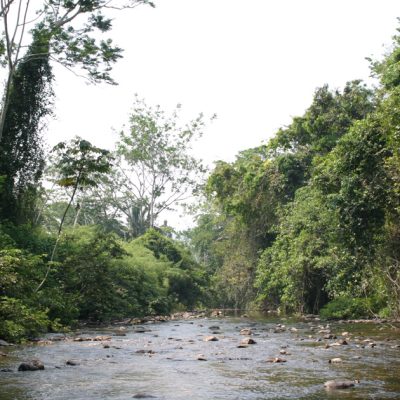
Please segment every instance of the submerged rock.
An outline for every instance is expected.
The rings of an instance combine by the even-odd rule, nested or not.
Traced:
[[[19,371],[31,371],[44,370],[44,364],[39,360],[31,360],[33,361],[24,362],[19,365],[18,370]]]
[[[213,325],[208,328],[211,330],[220,330],[220,327],[216,325]]]
[[[156,398],[155,396],[145,393],[139,393],[135,394],[132,398],[137,399],[143,399],[152,398]]]
[[[77,366],[81,364],[78,361],[74,360],[67,360],[66,363],[66,365],[73,366]]]

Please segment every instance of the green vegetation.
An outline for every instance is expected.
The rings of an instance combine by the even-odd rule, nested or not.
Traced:
[[[310,107],[287,127],[280,129],[266,145],[241,151],[233,163],[218,161],[205,183],[201,181],[205,168],[191,154],[191,146],[206,124],[202,115],[183,125],[179,124],[179,106],[171,115],[136,98],[127,132],[122,132],[113,152],[101,149],[78,137],[69,142],[60,142],[46,158],[41,133],[45,119],[50,115],[53,98],[50,49],[66,66],[80,65],[94,81],[112,81],[109,75],[110,64],[119,58],[120,50],[108,42],[98,43],[89,36],[93,30],[108,31],[112,25],[100,12],[108,1],[59,2],[57,15],[46,5],[38,18],[46,16],[32,31],[32,42],[21,60],[12,43],[7,43],[1,56],[7,55],[9,74],[0,120],[0,339],[20,341],[47,331],[73,326],[82,320],[96,322],[203,307],[257,307],[295,313],[318,313],[327,318],[351,318],[400,315],[400,36],[395,37],[393,49],[381,62],[371,62],[373,72],[380,81],[378,88],[370,89],[360,81],[348,82],[342,90],[330,90],[327,85],[317,89]],[[199,191],[204,200],[194,228],[179,236],[168,225],[158,226],[160,215]],[[90,23],[83,32],[67,24],[74,11],[89,17]],[[136,0],[132,4],[151,2]]]
[[[37,184],[33,192],[30,187],[21,187],[21,195],[29,194],[30,200],[22,209],[19,202],[1,204],[18,210],[18,215],[24,215],[20,224],[12,212],[0,220],[0,337],[12,341],[20,341],[47,331],[76,325],[80,321],[104,322],[122,318],[169,313],[174,310],[190,309],[203,305],[208,282],[203,267],[197,263],[184,244],[172,238],[174,232],[167,225],[157,229],[154,222],[160,212],[181,200],[189,190],[195,190],[196,177],[203,170],[200,163],[187,153],[192,141],[204,125],[201,116],[183,130],[176,125],[176,112],[169,119],[159,108],[153,113],[143,108],[143,120],[139,116],[140,109],[135,109],[131,121],[141,121],[132,140],[124,136],[124,146],[118,144],[118,152],[111,152],[94,146],[87,141],[78,137],[67,143],[62,141],[51,152],[46,170],[46,183],[53,183],[51,190]],[[121,182],[116,177],[137,173],[140,166],[140,179]],[[129,185],[141,187],[138,193],[128,193]],[[141,135],[143,149],[139,151],[132,143],[138,144]],[[8,193],[7,184],[0,186],[0,193]],[[124,219],[120,211],[125,209],[130,217]],[[176,143],[170,141],[173,136],[179,139]],[[127,170],[120,170],[125,162]],[[125,160],[120,160],[122,149]],[[154,144],[156,152],[150,151]],[[136,218],[137,226],[132,222]]]
[[[381,61],[372,63],[372,70],[381,83],[375,90],[369,89],[360,81],[348,82],[342,91],[329,89],[326,85],[316,90],[312,104],[301,117],[296,117],[288,127],[279,130],[266,145],[240,152],[234,163],[218,162],[209,178],[205,189],[206,205],[198,217],[197,226],[187,233],[193,252],[212,275],[210,291],[219,294],[213,297],[213,306],[243,307],[255,304],[263,308],[298,313],[321,313],[324,317],[339,318],[400,315],[400,161],[399,109],[400,93],[400,37],[396,35],[392,52]]]

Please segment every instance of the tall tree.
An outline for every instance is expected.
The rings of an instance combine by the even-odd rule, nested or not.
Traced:
[[[111,165],[111,160],[109,151],[94,146],[89,142],[78,137],[69,143],[61,142],[54,148],[55,156],[56,183],[60,186],[71,189],[68,202],[60,220],[56,240],[49,261],[53,261],[61,235],[65,219],[77,193],[84,190],[87,187],[92,187],[97,185],[102,175],[109,172]],[[50,264],[43,279],[35,291],[37,291],[42,287],[46,280],[50,269]]]
[[[92,82],[105,81],[109,83],[115,83],[110,75],[111,67],[121,56],[122,49],[114,45],[110,39],[101,39],[102,34],[111,30],[111,20],[104,15],[105,10],[117,8],[121,9],[134,7],[140,4],[153,4],[147,0],[128,0],[124,2],[117,0],[57,0],[45,1],[36,10],[30,0],[0,0],[0,21],[3,33],[0,42],[0,62],[7,70],[0,111],[0,176],[6,177],[1,196],[0,218],[8,218],[15,222],[26,221],[35,201],[35,193],[38,182],[43,171],[43,153],[41,131],[45,121],[45,117],[51,114],[52,98],[53,94],[51,84],[53,79],[51,64],[56,62],[69,69],[77,68],[86,72],[87,79]]]
[[[0,193],[0,218],[7,218],[15,222],[20,222],[31,219],[29,213],[32,208],[27,202],[34,201],[36,188],[43,171],[44,159],[41,133],[44,126],[44,118],[52,113],[51,109],[53,94],[51,85],[53,77],[48,55],[37,57],[29,57],[40,53],[44,54],[48,53],[49,47],[48,37],[43,35],[38,29],[33,34],[33,41],[27,52],[27,59],[19,64],[16,70],[12,86],[9,95],[3,135],[0,141],[0,175],[4,176],[4,185]]]
[[[201,175],[204,171],[201,162],[190,154],[192,143],[201,135],[205,122],[202,114],[182,127],[179,123],[179,106],[171,115],[167,115],[159,106],[153,107],[149,106],[142,100],[136,98],[130,121],[129,132],[121,132],[117,150],[120,161],[114,178],[115,193],[114,206],[118,208],[127,218],[131,236],[136,236],[142,234],[148,229],[154,226],[159,215],[164,211],[192,196]]]
[[[93,82],[106,81],[113,83],[110,73],[112,64],[121,56],[121,49],[113,44],[110,39],[100,39],[96,32],[103,33],[108,31],[112,28],[111,20],[105,16],[104,12],[108,9],[119,9],[132,8],[140,4],[154,4],[148,0],[75,0],[57,0],[43,1],[36,10],[30,0],[0,0],[0,21],[3,33],[0,50],[2,64],[7,67],[7,76],[2,98],[2,105],[0,115],[0,141],[3,135],[6,116],[18,66],[23,62],[40,57],[48,58],[68,68],[77,66],[87,72],[88,79]],[[47,37],[48,45],[47,49],[42,48],[30,53],[24,51],[32,40],[28,30],[32,27],[43,37]]]

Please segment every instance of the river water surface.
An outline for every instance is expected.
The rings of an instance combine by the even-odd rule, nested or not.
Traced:
[[[216,319],[206,318],[80,331],[61,340],[59,335],[48,335],[45,342],[34,344],[1,348],[0,369],[11,369],[0,373],[0,400],[125,400],[135,398],[151,398],[167,400],[208,399],[369,399],[400,399],[400,334],[393,326],[370,323],[346,324],[331,323],[327,328],[326,322],[255,318],[231,318]],[[360,380],[353,389],[326,391],[323,382],[334,379]],[[46,366],[44,371],[18,372],[18,366],[21,362],[38,358]],[[239,331],[249,327],[256,344],[238,347],[244,337]],[[90,340],[99,335],[108,336],[99,341],[73,341],[78,337]],[[338,339],[323,339],[329,329]],[[205,341],[206,336],[215,336],[219,341]],[[332,358],[341,358],[340,363],[328,363]],[[287,362],[267,362],[278,357]],[[345,336],[348,344],[337,345]],[[66,365],[67,360],[72,360],[76,365]]]

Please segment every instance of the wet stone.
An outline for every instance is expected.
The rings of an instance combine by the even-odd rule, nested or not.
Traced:
[[[67,360],[66,363],[66,365],[73,366],[77,366],[81,364],[78,361],[74,360]]]
[[[329,389],[327,390],[341,389],[345,389],[350,388],[355,386],[355,383],[358,383],[358,381],[344,380],[331,380],[324,383],[325,388]]]
[[[138,393],[134,395],[133,394],[132,398],[137,399],[143,399],[156,398],[155,396],[145,393]]]
[[[245,338],[241,340],[241,344],[244,345],[249,345],[256,344],[256,341],[254,339],[250,338]]]
[[[208,342],[211,341],[218,341],[219,339],[215,336],[208,336],[204,338],[204,341]]]
[[[19,371],[31,371],[44,370],[44,364],[39,360],[31,360],[33,361],[24,362],[19,365],[18,370]]]
[[[270,358],[266,360],[266,362],[273,363],[283,363],[287,362],[287,360],[279,357],[274,357],[276,358]]]

